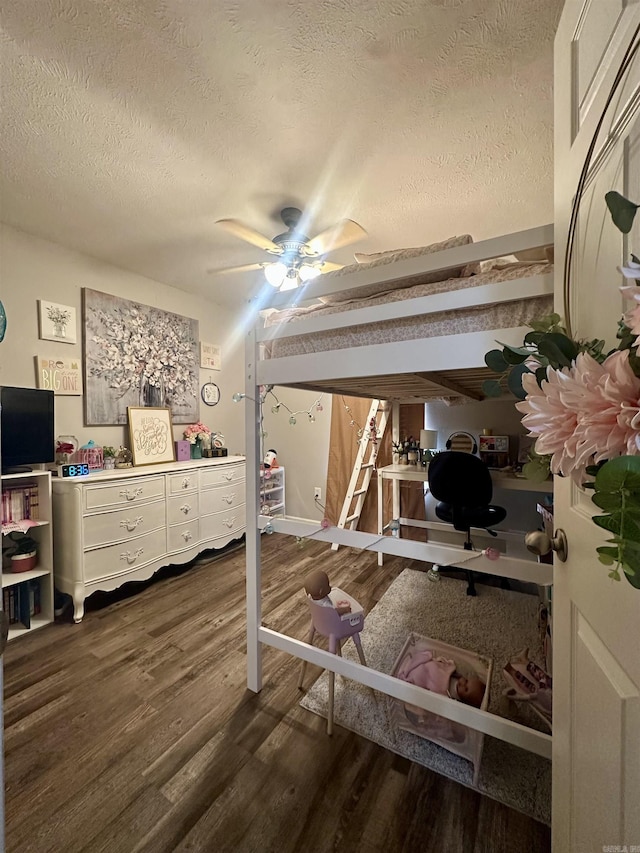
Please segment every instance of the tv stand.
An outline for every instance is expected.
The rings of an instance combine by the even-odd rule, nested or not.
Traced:
[[[2,468],[2,475],[17,474],[27,474],[32,473],[33,469],[29,466],[25,465],[19,466],[11,466]]]

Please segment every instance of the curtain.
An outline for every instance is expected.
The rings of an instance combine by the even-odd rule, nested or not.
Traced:
[[[372,401],[368,399],[333,395],[327,478],[325,517],[334,525],[338,522],[358,451],[358,430],[362,429],[366,435],[368,429],[367,418]],[[423,483],[401,481],[400,486],[401,515],[408,518],[426,519]],[[424,426],[424,405],[420,404],[400,405],[400,417],[399,430],[401,438],[412,436],[417,437]],[[374,472],[357,529],[366,532],[377,532],[377,479]],[[377,467],[383,467],[392,463],[391,426],[390,420],[384,435],[378,444]],[[392,518],[391,483],[385,483],[383,516],[386,523]],[[404,526],[401,532],[403,538],[425,540],[427,531]],[[368,448],[363,461],[368,461],[369,453]]]

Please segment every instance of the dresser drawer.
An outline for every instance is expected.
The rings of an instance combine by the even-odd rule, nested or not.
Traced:
[[[197,490],[198,486],[198,473],[195,469],[179,474],[171,474],[168,478],[168,495],[175,495]]]
[[[245,481],[238,481],[202,491],[200,495],[200,511],[202,515],[222,511],[245,504]]]
[[[199,523],[197,517],[189,521],[169,527],[168,534],[168,551],[172,553],[189,548],[195,545],[199,542]]]
[[[201,478],[200,483],[202,489],[206,489],[220,485],[239,482],[245,480],[245,463],[241,462],[228,465],[222,465],[204,469],[201,469],[200,474]]]
[[[166,554],[166,529],[164,528],[127,541],[85,552],[84,557],[84,577],[85,583],[106,579],[131,571],[160,558]]]
[[[85,516],[83,520],[84,540],[84,547],[88,548],[119,541],[125,541],[165,526],[165,501],[156,501],[115,511],[105,512]]]
[[[200,533],[201,541],[217,538],[235,533],[239,536],[245,531],[245,505],[241,505],[223,512],[214,513],[201,516],[200,521]]]
[[[146,478],[127,478],[115,484],[84,486],[85,509],[87,510],[130,505],[136,503],[143,503],[149,500],[165,496],[165,484],[164,475]]]
[[[199,499],[197,493],[186,493],[188,494],[172,496],[168,500],[168,525],[177,524],[198,517],[199,513]]]

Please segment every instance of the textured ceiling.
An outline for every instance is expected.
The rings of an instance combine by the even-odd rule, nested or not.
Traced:
[[[476,240],[552,220],[552,42],[563,0],[200,0],[2,0],[1,218],[13,226],[151,278],[234,306],[256,291],[262,274],[208,275],[207,269],[262,260],[269,256],[215,227],[214,220],[235,216],[270,237],[284,230],[277,213],[287,203],[305,208],[311,236],[345,216],[356,219],[370,235],[355,246],[332,253],[330,260],[350,262],[354,249],[367,252],[428,243],[468,231]]]

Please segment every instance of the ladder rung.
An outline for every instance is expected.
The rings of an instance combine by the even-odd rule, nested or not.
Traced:
[[[360,513],[356,513],[350,516],[348,516],[345,520],[345,524],[347,524],[359,518],[360,517]]]
[[[362,489],[355,490],[353,493],[353,497],[363,494],[364,494],[369,490],[366,488],[360,488]]]
[[[361,469],[370,469],[374,468],[374,463],[370,462],[371,463],[364,463],[361,465]]]

